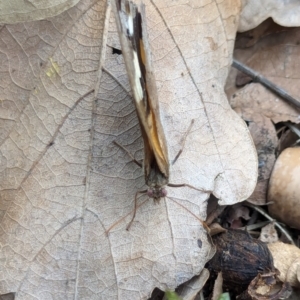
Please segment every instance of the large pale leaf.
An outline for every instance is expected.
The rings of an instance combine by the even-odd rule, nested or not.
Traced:
[[[300,8],[298,0],[287,0],[283,1],[279,0],[266,0],[262,1],[250,0],[242,0],[242,7],[241,16],[238,28],[240,32],[246,31],[254,28],[268,18],[272,18],[276,23],[286,27],[299,26],[300,24],[300,18],[299,20]]]
[[[146,299],[154,287],[173,289],[202,270],[211,253],[211,247],[206,232],[198,218],[205,219],[207,194],[188,188],[168,188],[168,197],[156,205],[145,196],[139,199],[139,203],[145,202],[138,210],[130,231],[124,230],[132,217],[135,192],[145,188],[143,172],[124,151],[113,144],[115,140],[126,147],[137,159],[142,159],[143,149],[136,113],[131,99],[127,76],[121,54],[112,54],[112,48],[120,46],[110,7],[103,1],[81,0],[77,6],[50,20],[4,26],[1,32],[1,144],[1,278],[0,293],[17,292],[18,299]],[[231,58],[239,5],[236,1],[222,3],[198,1],[161,2],[145,2],[149,34],[159,94],[162,121],[166,133],[170,159],[175,158],[192,118],[195,123],[185,143],[182,155],[171,168],[171,183],[187,183],[198,188],[211,189],[222,204],[232,204],[246,199],[254,189],[257,173],[256,155],[247,129],[244,123],[229,107],[223,88]],[[87,93],[95,87],[96,93]]]
[[[36,20],[40,20],[54,16],[55,16],[61,13],[77,4],[79,0],[50,0],[52,1],[44,0],[29,0],[25,1],[21,0],[11,0],[7,1],[0,1],[0,23],[4,23],[11,24],[19,22],[31,21]]]

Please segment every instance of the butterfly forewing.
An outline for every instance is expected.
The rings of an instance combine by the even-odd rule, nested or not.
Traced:
[[[145,181],[148,186],[158,188],[167,184],[169,177],[169,164],[165,137],[160,119],[156,84],[154,75],[152,69],[150,51],[146,29],[145,7],[142,4],[139,11],[135,4],[130,1],[118,0],[115,2],[116,18],[122,48],[122,52],[130,82],[140,125],[144,143],[144,161]]]
[[[115,11],[116,21],[124,59],[130,83],[143,138],[144,144],[144,161],[145,183],[150,187],[146,190],[137,191],[135,195],[135,204],[133,216],[127,227],[129,229],[135,217],[137,206],[137,201],[140,195],[146,194],[156,202],[162,198],[166,197],[167,193],[165,186],[174,187],[188,187],[203,192],[210,193],[211,191],[194,187],[188,184],[173,184],[169,183],[169,164],[166,140],[160,118],[159,107],[156,83],[151,62],[151,57],[146,28],[145,7],[143,3],[138,10],[136,5],[130,1],[124,0],[114,0],[113,7]],[[115,143],[130,155],[133,159],[136,162],[127,149],[115,141]],[[186,135],[189,133],[194,122],[192,120],[191,125],[188,130]],[[175,162],[183,150],[180,150],[174,161]],[[107,233],[117,224],[116,223],[107,230]],[[183,146],[185,141],[186,137],[183,139]]]

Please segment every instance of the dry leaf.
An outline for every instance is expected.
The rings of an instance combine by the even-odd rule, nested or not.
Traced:
[[[241,117],[249,123],[249,129],[253,139],[258,155],[258,181],[255,189],[252,195],[246,200],[252,203],[258,205],[264,205],[267,201],[267,192],[268,184],[275,161],[275,151],[278,144],[278,140],[275,128],[273,124],[270,119],[261,114],[256,111],[252,111],[249,107],[249,109],[242,109]]]
[[[251,282],[247,290],[249,297],[244,298],[245,299],[258,300],[271,300],[288,299],[291,294],[291,286],[287,283],[282,283],[278,280],[276,272],[268,272],[270,273],[261,274],[259,273]],[[237,299],[244,299],[241,297],[238,297]]]
[[[218,223],[213,223],[209,226],[210,230],[210,235],[213,236],[220,233],[228,231],[225,228],[221,227],[222,226]]]
[[[287,127],[286,127],[284,131],[280,134],[280,137],[278,143],[277,153],[280,154],[281,154],[282,151],[287,148],[296,145],[298,140],[299,140],[299,136]],[[299,130],[300,130],[300,126],[299,124],[297,125],[293,124],[293,126]]]
[[[244,220],[248,220],[250,219],[249,212],[249,208],[245,206],[244,206],[239,203],[230,207],[229,208],[225,215],[224,221],[228,222],[230,224],[230,228],[236,229],[235,228],[243,227],[242,219]]]
[[[69,9],[77,4],[79,0],[58,0],[52,1],[30,0],[25,1],[13,0],[8,1],[0,1],[0,23],[12,24],[14,23],[31,21],[38,20],[43,20],[43,19],[55,16]]]
[[[278,236],[277,232],[275,228],[274,222],[271,222],[271,223],[265,226],[261,229],[261,231],[259,239],[260,240],[263,242],[268,243],[273,243],[278,241]]]
[[[300,287],[300,282],[297,276],[298,271],[299,273],[300,267],[300,249],[293,245],[287,244],[280,242],[272,243],[267,245],[273,257],[275,267],[281,272],[278,276],[281,281],[290,283],[293,287]]]
[[[184,300],[194,300],[197,295],[202,289],[208,279],[210,274],[208,270],[204,268],[199,276],[197,276],[193,278],[182,286],[177,291],[178,296],[180,297]]]
[[[230,102],[233,109],[240,108],[243,112],[249,109],[253,111],[261,114],[270,119],[275,123],[289,121],[296,123],[300,122],[299,114],[297,110],[292,107],[281,99],[273,94],[261,85],[257,83],[252,83],[247,85],[236,93],[235,92],[234,97],[230,98]],[[282,63],[282,61],[278,61],[278,63]]]
[[[300,298],[300,290],[298,289],[293,289],[292,294],[287,298],[285,299],[292,300],[299,300]]]
[[[239,49],[235,50],[234,56],[238,59],[257,72],[268,78],[272,82],[276,84],[285,90],[291,95],[298,99],[299,93],[298,93],[300,78],[299,68],[296,62],[299,56],[299,47],[298,43],[300,36],[300,32],[299,28],[294,28],[285,31],[272,33],[262,38],[252,47],[244,49]],[[264,115],[269,118],[275,123],[286,121],[291,121],[295,123],[300,123],[299,111],[289,104],[259,84],[253,82],[237,92],[231,87],[227,85],[227,93],[230,99],[231,106],[242,110],[251,109],[251,110]]]
[[[296,0],[289,0],[285,1],[277,0],[264,0],[263,2],[254,0],[242,0],[243,6],[238,30],[241,32],[254,28],[264,21],[266,19],[270,17],[277,23],[283,26],[300,26],[299,15],[300,11],[299,2]]]
[[[247,48],[255,45],[259,40],[268,35],[275,33],[279,33],[283,31],[287,31],[291,28],[281,26],[277,24],[270,18],[268,18],[258,26],[248,31],[242,32],[243,33],[238,33],[236,38],[235,45],[235,50],[242,48]]]
[[[135,110],[131,99],[127,76],[121,55],[112,54],[113,47],[120,47],[110,8],[104,1],[82,0],[77,6],[50,20],[5,26],[1,30],[1,135],[1,271],[1,293],[17,291],[16,299],[48,298],[77,299],[147,299],[154,287],[171,290],[200,272],[211,255],[211,246],[201,222],[190,213],[205,220],[207,195],[188,188],[169,188],[168,195],[183,206],[166,197],[158,206],[146,198],[138,199],[145,204],[138,208],[136,218],[129,232],[124,229],[132,217],[135,192],[145,188],[143,170],[134,164],[129,156],[112,143],[117,139],[138,159],[142,159],[142,141]],[[197,1],[189,4],[164,1],[156,3],[145,1],[149,34],[161,104],[162,119],[167,137],[170,158],[174,158],[181,147],[181,141],[193,118],[196,122],[187,138],[183,153],[171,168],[171,183],[187,183],[200,188],[212,189],[223,205],[245,200],[253,192],[257,175],[257,159],[247,127],[228,104],[223,88],[231,58],[239,2],[225,3]],[[105,232],[115,224],[107,236]],[[95,95],[87,92],[96,89]]]
[[[222,272],[219,272],[217,277],[214,283],[213,293],[212,298],[212,300],[218,300],[222,294],[223,292],[223,281]]]

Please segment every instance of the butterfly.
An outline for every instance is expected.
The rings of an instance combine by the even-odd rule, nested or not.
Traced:
[[[186,184],[173,184],[169,183],[169,175],[170,163],[168,157],[166,138],[160,118],[159,103],[156,83],[151,60],[151,56],[146,27],[145,7],[142,3],[139,10],[133,2],[126,0],[114,0],[113,5],[122,51],[131,88],[144,143],[144,156],[143,165],[145,180],[148,189],[137,192],[135,198],[135,208],[133,217],[126,230],[128,230],[135,217],[137,198],[139,194],[146,194],[156,202],[167,195],[166,186],[173,187],[189,187],[201,191],[205,191]],[[123,146],[115,142],[116,145],[128,152]],[[179,152],[174,161],[180,156]],[[134,158],[132,159],[139,164]]]

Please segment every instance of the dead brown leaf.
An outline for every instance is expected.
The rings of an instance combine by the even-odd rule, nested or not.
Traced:
[[[279,141],[278,142],[278,146],[277,153],[279,154],[285,149],[289,147],[292,147],[296,145],[298,140],[299,140],[299,136],[287,127],[285,127],[283,132],[280,135]],[[299,130],[300,130],[300,126],[295,124],[292,124]]]
[[[203,288],[210,275],[208,270],[204,268],[199,276],[196,276],[189,281],[185,283],[180,287],[176,290],[178,296],[182,298],[182,300],[194,300],[199,293]]]
[[[249,129],[253,139],[258,155],[259,164],[258,169],[258,181],[255,189],[253,193],[249,198],[248,201],[254,204],[260,205],[264,205],[267,201],[267,192],[269,179],[275,162],[275,151],[278,144],[278,140],[274,125],[271,120],[258,112],[249,108],[245,109],[236,108],[237,112],[239,112],[242,118],[249,123]]]
[[[277,32],[273,32],[261,38],[256,44],[251,47],[235,50],[234,55],[237,59],[256,71],[266,77],[272,82],[284,89],[290,94],[298,99],[298,89],[300,77],[299,69],[296,62],[299,55],[298,41],[300,36],[299,28],[292,28]],[[231,104],[233,108],[238,108],[242,110],[250,109],[264,115],[269,118],[275,123],[286,121],[291,121],[295,123],[300,123],[299,111],[257,83],[253,83],[236,92],[228,84],[227,91]]]
[[[230,228],[237,229],[235,228],[243,227],[242,223],[242,219],[244,220],[248,220],[250,219],[249,212],[249,208],[240,204],[237,204],[230,207],[229,208],[226,214],[226,223],[227,221],[230,225]]]
[[[268,243],[273,243],[278,241],[278,235],[274,225],[274,222],[271,222],[271,223],[265,226],[261,229],[261,231],[259,239],[260,240],[263,242]]]
[[[214,287],[213,291],[212,300],[218,300],[222,294],[223,292],[223,281],[222,272],[219,272],[217,277],[214,283]]]
[[[297,276],[298,271],[299,273],[300,265],[300,249],[293,245],[287,244],[280,242],[272,243],[267,245],[272,254],[274,260],[274,264],[276,268],[280,271],[279,278],[282,282],[287,282],[291,284],[291,286],[300,287],[300,282]]]
[[[277,277],[276,271],[263,274],[258,274],[255,279],[253,279],[248,288],[247,292],[250,297],[246,298],[248,300],[271,300],[288,299],[291,293],[291,289],[289,284],[285,282],[281,284]]]
[[[252,83],[237,91],[227,85],[227,91],[230,95],[230,102],[233,108],[241,114],[246,121],[250,122],[249,127],[257,149],[259,158],[259,176],[257,186],[253,194],[250,198],[250,202],[257,204],[264,204],[266,199],[267,185],[269,177],[275,161],[275,149],[278,143],[275,130],[272,122],[276,123],[289,120],[296,123],[300,122],[299,111],[283,101],[259,84]],[[288,29],[283,30],[270,30],[269,34],[265,34],[251,47],[240,49],[236,49],[234,54],[237,58],[256,71],[267,77],[271,81],[275,83],[297,97],[298,93],[299,79],[297,73],[299,68],[293,62],[298,56],[298,46],[299,28]]]

